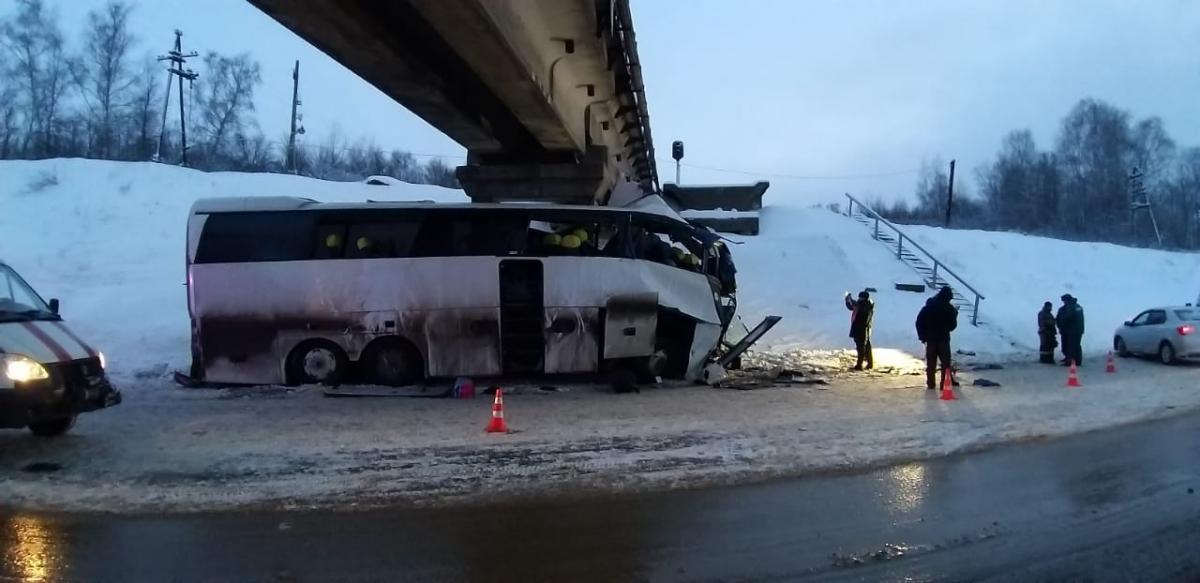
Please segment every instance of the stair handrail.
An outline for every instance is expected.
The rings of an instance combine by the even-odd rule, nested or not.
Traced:
[[[906,239],[914,247],[921,251],[930,260],[934,263],[934,280],[936,284],[936,277],[939,267],[946,273],[953,277],[960,284],[975,295],[974,308],[972,315],[972,325],[977,325],[980,301],[987,298],[968,283],[960,276],[935,257],[918,243],[902,231],[895,225],[881,216],[869,206],[863,203],[848,193],[843,194],[849,201],[846,216],[853,217],[854,204],[857,204],[863,212],[876,221],[876,238],[878,231],[878,227],[881,223],[895,232],[898,237],[898,249],[902,249]]]

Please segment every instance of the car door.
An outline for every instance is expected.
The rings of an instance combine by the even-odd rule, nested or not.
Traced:
[[[1139,327],[1144,331],[1140,340],[1142,345],[1141,352],[1149,354],[1153,354],[1157,352],[1162,340],[1168,337],[1168,331],[1171,327],[1167,322],[1167,318],[1165,310],[1149,310],[1146,325]]]
[[[1142,339],[1147,333],[1147,325],[1151,311],[1148,310],[1143,312],[1133,319],[1123,332],[1123,337],[1127,350],[1134,353],[1141,353],[1145,352],[1144,346],[1146,342]]]

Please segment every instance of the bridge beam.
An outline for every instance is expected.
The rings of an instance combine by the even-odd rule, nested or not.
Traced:
[[[602,202],[618,181],[630,180],[649,192],[658,189],[648,115],[627,0],[305,0],[249,0],[255,5],[465,147],[470,153],[468,165],[458,172],[469,194],[487,191],[480,199],[493,199],[501,182],[524,192],[537,192],[574,201]],[[571,165],[579,166],[572,178],[552,187],[520,183],[518,176],[538,180],[571,175]],[[598,184],[592,181],[598,161],[605,168]],[[585,192],[570,191],[569,185],[590,190]]]

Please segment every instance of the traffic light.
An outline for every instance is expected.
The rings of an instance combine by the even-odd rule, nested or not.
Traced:
[[[672,145],[672,155],[674,160],[678,162],[684,157],[684,145],[682,141],[674,141]]]

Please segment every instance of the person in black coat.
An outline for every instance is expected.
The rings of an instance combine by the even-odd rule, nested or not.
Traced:
[[[874,305],[868,292],[864,290],[858,294],[858,300],[852,299],[848,291],[844,297],[846,308],[852,312],[851,326],[849,335],[855,342],[857,353],[857,363],[853,370],[859,371],[864,370],[864,359],[866,363],[865,369],[869,370],[873,368],[873,356],[871,342],[871,337],[874,309]]]
[[[1038,315],[1038,331],[1040,343],[1040,362],[1048,364],[1055,364],[1054,352],[1058,345],[1057,338],[1057,327],[1055,315],[1053,311],[1052,302],[1046,301]]]
[[[1057,326],[1062,338],[1062,351],[1065,357],[1062,364],[1068,365],[1073,361],[1077,366],[1082,364],[1082,353],[1081,342],[1084,331],[1084,315],[1082,307],[1078,304],[1078,300],[1069,294],[1064,294],[1061,298],[1063,305],[1059,308],[1056,318]]]
[[[953,296],[952,288],[944,287],[933,297],[929,299],[918,315],[916,321],[916,328],[919,340],[926,345],[926,365],[927,389],[935,390],[935,372],[940,361],[943,384],[951,373],[951,332],[956,330],[958,311],[951,303]]]

